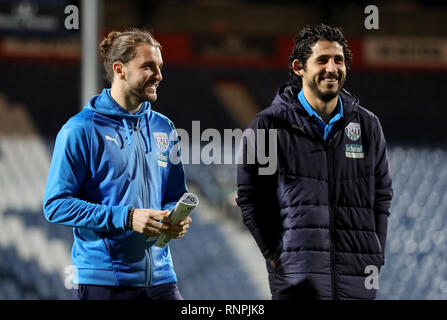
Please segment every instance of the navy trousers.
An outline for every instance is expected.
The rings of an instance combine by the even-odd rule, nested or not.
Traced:
[[[72,289],[72,296],[73,300],[183,300],[176,283],[169,283],[151,287],[121,287],[107,286],[89,285],[79,284],[76,289]]]

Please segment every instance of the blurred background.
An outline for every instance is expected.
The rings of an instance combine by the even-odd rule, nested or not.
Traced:
[[[60,127],[86,103],[88,98],[108,85],[103,78],[96,44],[111,30],[139,27],[151,30],[163,47],[164,79],[159,88],[159,97],[153,108],[169,117],[180,128],[191,131],[191,121],[200,120],[200,129],[244,129],[255,114],[270,104],[278,87],[289,79],[287,65],[294,38],[304,25],[322,22],[341,26],[355,57],[345,87],[359,98],[361,104],[379,116],[387,139],[395,192],[390,218],[385,265],[381,272],[378,299],[447,299],[447,106],[442,93],[447,87],[447,7],[444,1],[375,1],[379,13],[378,29],[367,29],[365,25],[367,1],[338,1],[332,4],[317,0],[311,1],[155,1],[133,0],[126,1],[0,0],[0,197],[0,299],[70,299],[72,229],[46,222],[42,210],[42,199],[55,137]],[[242,223],[239,209],[235,205],[236,165],[187,164],[185,168],[190,189],[199,195],[202,204],[193,213],[194,221],[185,239],[171,241],[171,249],[181,291],[185,299],[270,299],[264,262],[258,249]],[[79,21],[75,21],[73,8],[78,9]]]

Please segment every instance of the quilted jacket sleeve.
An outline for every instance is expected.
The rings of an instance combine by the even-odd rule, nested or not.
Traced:
[[[386,141],[378,118],[376,116],[376,127],[375,131],[376,141],[375,187],[375,196],[374,207],[376,230],[381,246],[383,255],[385,252],[388,222],[388,218],[390,214],[390,208],[393,195],[392,182],[388,158],[386,148]]]
[[[279,233],[279,209],[276,200],[276,148],[272,149],[273,147],[271,141],[268,136],[268,125],[265,119],[258,116],[253,119],[248,128],[244,133],[244,137],[239,152],[240,159],[237,174],[237,179],[238,189],[236,202],[241,209],[243,222],[253,236],[262,253],[265,258],[274,253]],[[270,163],[266,163],[258,157],[258,149],[261,154],[268,155],[272,155],[275,159],[269,159]],[[257,133],[259,129],[264,130],[265,138],[257,138]],[[274,165],[274,172],[265,169]]]

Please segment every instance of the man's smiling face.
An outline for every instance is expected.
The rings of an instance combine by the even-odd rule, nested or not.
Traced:
[[[155,102],[157,98],[157,88],[162,78],[161,71],[163,64],[160,48],[152,46],[148,44],[141,44],[136,47],[136,56],[126,64],[127,71],[126,88],[129,95],[136,99],[138,103],[146,101]]]
[[[346,66],[343,51],[343,47],[337,42],[332,42],[324,40],[319,40],[312,48],[312,53],[307,60],[305,65],[300,69],[294,72],[302,77],[303,88],[308,87],[316,97],[323,101],[327,102],[336,97],[343,86],[346,78]]]

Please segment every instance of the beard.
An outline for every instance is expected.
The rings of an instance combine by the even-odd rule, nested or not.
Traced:
[[[133,97],[135,102],[138,103],[138,104],[148,100],[145,94],[144,95],[144,91],[134,88],[130,88],[129,90],[129,94]]]
[[[156,91],[155,93],[149,94],[146,93],[146,88],[147,84],[145,84],[145,85],[141,87],[137,86],[131,86],[128,91],[129,95],[130,95],[134,98],[137,103],[141,103],[147,101],[148,101],[152,103],[156,101],[157,97]]]
[[[129,90],[129,94],[134,97],[135,101],[136,101],[139,103],[141,103],[145,101],[154,102],[157,100],[157,93],[149,94],[148,95],[145,91],[145,89],[144,87],[142,88],[130,88]]]
[[[326,78],[334,78],[338,80],[337,88],[328,89],[324,91],[320,90],[318,86],[317,82],[314,78],[308,85],[309,87],[316,96],[320,99],[325,102],[328,102],[338,96],[340,90],[342,89],[346,79],[347,78],[340,75],[334,74],[323,74],[318,76],[318,81],[323,81],[325,77]]]

